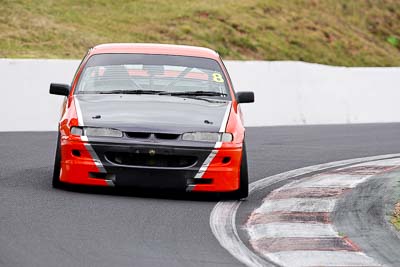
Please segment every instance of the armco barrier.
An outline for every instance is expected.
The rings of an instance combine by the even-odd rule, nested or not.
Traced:
[[[400,122],[400,108],[399,104],[400,94],[400,68],[356,68],[336,67],[300,62],[233,61],[225,61],[230,72],[236,91],[253,90],[256,96],[256,104],[243,104],[243,110],[247,126],[314,124],[361,123],[388,122]],[[56,130],[57,120],[59,119],[62,97],[53,96],[48,93],[50,82],[70,83],[80,61],[74,60],[40,60],[0,59],[1,87],[1,100],[0,111],[2,115],[0,126],[0,131],[41,131]]]

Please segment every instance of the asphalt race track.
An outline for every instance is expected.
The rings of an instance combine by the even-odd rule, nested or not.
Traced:
[[[182,196],[176,197],[172,194],[129,193],[125,192],[74,190],[57,190],[50,188],[56,136],[55,132],[5,133],[0,133],[0,266],[242,266],[242,264],[221,247],[210,230],[209,221],[210,212],[218,200],[213,196]],[[306,166],[346,159],[394,153],[400,153],[400,124],[367,124],[361,125],[305,126],[247,128],[247,143],[250,177],[251,182],[279,173]],[[238,223],[242,222],[247,215],[246,210],[258,204],[256,198],[250,197],[238,215]]]

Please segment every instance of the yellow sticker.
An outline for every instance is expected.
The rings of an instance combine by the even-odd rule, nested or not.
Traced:
[[[213,76],[213,80],[214,82],[223,83],[224,81],[221,74],[219,73],[213,73],[212,78]]]

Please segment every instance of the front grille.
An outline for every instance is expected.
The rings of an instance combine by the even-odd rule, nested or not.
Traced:
[[[150,138],[151,134],[152,133],[142,132],[126,132],[127,137],[134,138],[143,139]]]
[[[154,134],[155,138],[160,139],[165,139],[172,140],[176,139],[181,135],[177,134],[173,134],[161,133],[156,133]]]
[[[180,134],[163,133],[159,133],[141,132],[126,132],[126,136],[130,138],[143,139],[148,139],[152,137],[156,139],[170,140],[174,140],[179,138]]]
[[[106,152],[105,155],[108,160],[113,163],[121,165],[137,166],[150,167],[160,167],[181,168],[193,166],[197,161],[197,157],[193,156],[179,155],[156,155],[158,154],[153,155],[142,153],[116,152]]]

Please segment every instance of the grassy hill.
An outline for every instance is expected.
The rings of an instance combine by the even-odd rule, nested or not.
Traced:
[[[138,0],[134,1],[114,0],[0,0],[0,57],[35,58],[81,58],[89,47],[103,42],[151,42],[184,44],[204,46],[217,50],[226,59],[251,60],[299,60],[333,65],[356,66],[400,66],[400,0],[394,0],[256,0],[217,0],[188,1],[170,0]]]

